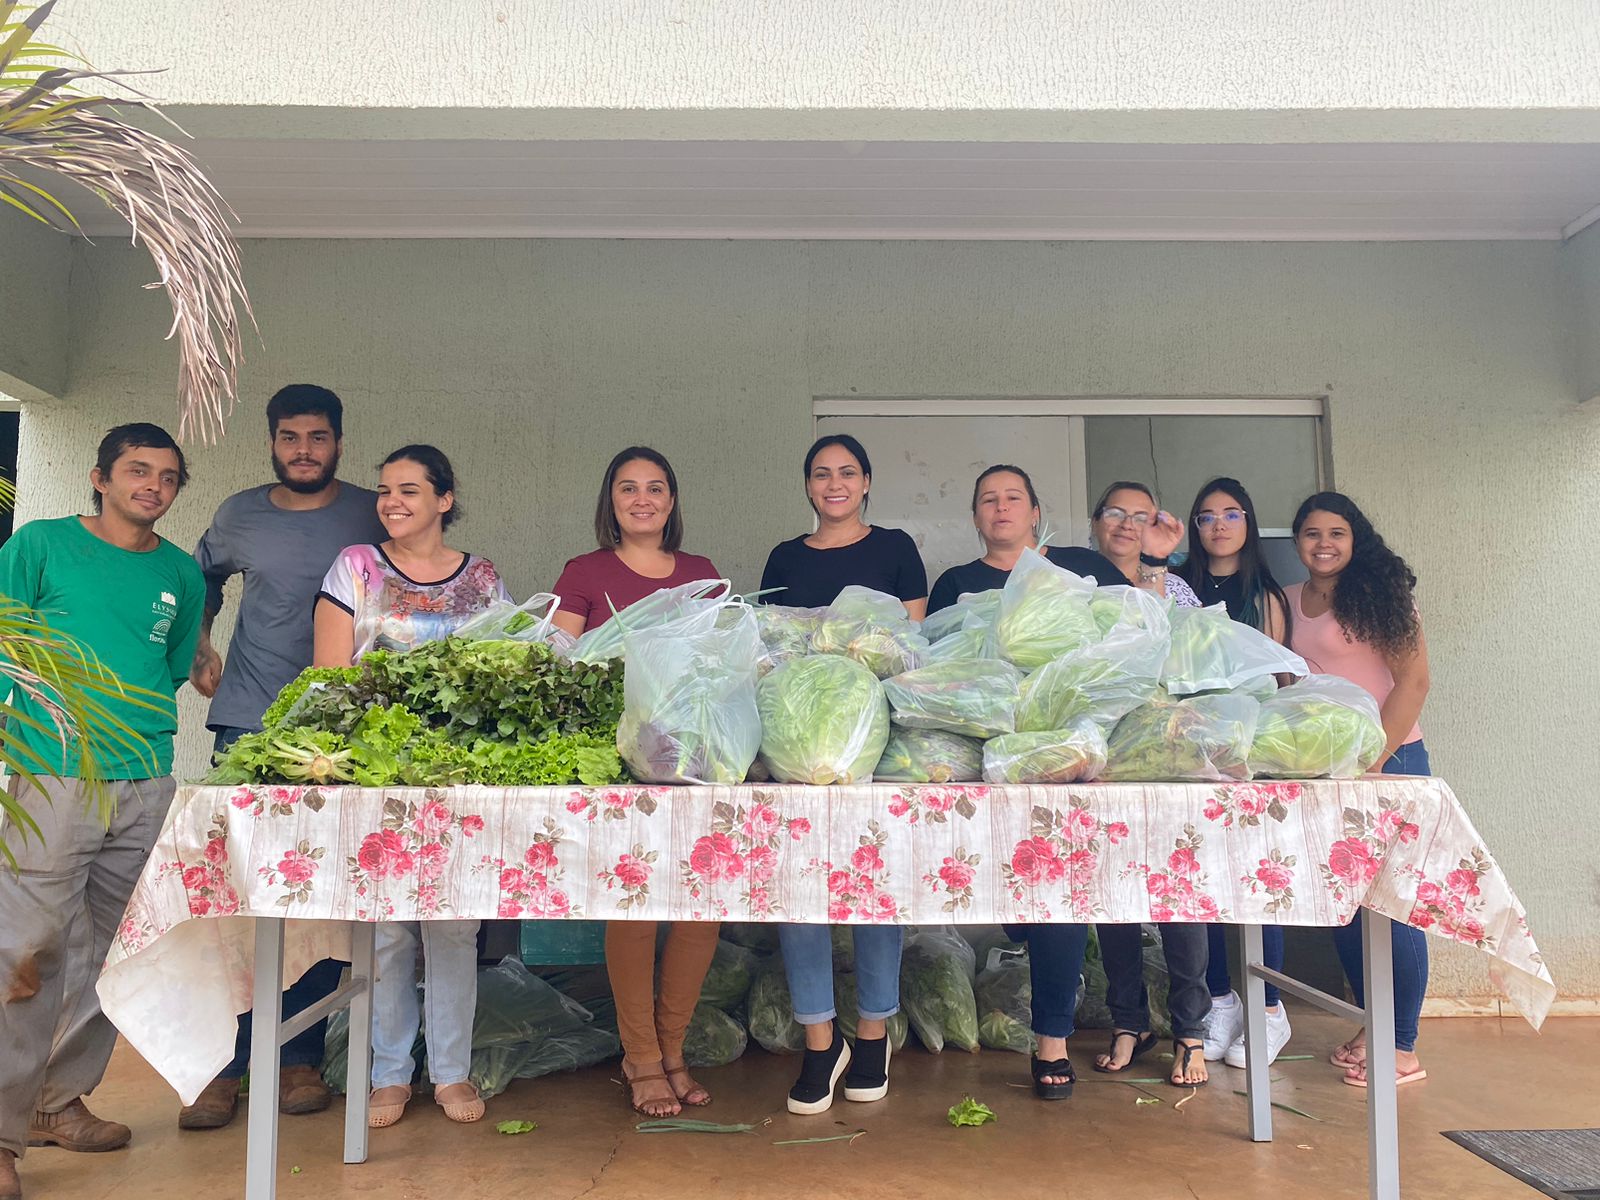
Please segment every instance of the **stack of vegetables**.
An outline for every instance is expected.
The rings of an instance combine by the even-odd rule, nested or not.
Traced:
[[[624,708],[620,665],[575,663],[560,656],[546,643],[512,640],[471,640],[453,637],[405,652],[375,651],[351,668],[310,668],[285,688],[264,716],[264,731],[241,736],[219,759],[207,782],[217,784],[280,782],[359,786],[485,784],[507,786],[581,783],[598,786],[627,778],[616,748],[616,726]]]

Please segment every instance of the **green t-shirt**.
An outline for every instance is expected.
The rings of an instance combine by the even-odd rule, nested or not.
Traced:
[[[122,683],[142,687],[163,698],[147,707],[110,697],[104,704],[143,742],[143,752],[114,743],[103,752],[101,766],[106,778],[116,780],[164,776],[170,773],[177,722],[176,691],[188,677],[203,610],[206,583],[194,558],[164,539],[150,552],[132,552],[107,543],[87,530],[78,516],[32,521],[18,529],[0,550],[0,595],[36,609],[46,624],[85,645]],[[72,778],[80,771],[75,755],[49,736],[16,721],[15,730],[38,761],[35,771]],[[49,717],[18,688],[9,703],[49,727]]]

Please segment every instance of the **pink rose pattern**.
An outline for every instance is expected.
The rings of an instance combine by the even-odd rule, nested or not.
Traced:
[[[235,808],[256,817],[266,816],[285,817],[294,815],[296,807],[302,805],[314,813],[320,813],[325,806],[326,798],[322,791],[315,787],[275,785],[254,786],[242,786],[232,789],[228,802]]]
[[[225,811],[213,814],[199,861],[189,862],[179,859],[164,862],[156,871],[157,880],[178,875],[186,894],[188,914],[193,917],[226,916],[237,914],[241,907],[239,896],[229,881],[228,818]]]
[[[1067,810],[1034,805],[1030,813],[1030,836],[1015,844],[1009,861],[1002,865],[1002,875],[1012,901],[1026,906],[1022,914],[1025,919],[1048,921],[1058,919],[1043,892],[1058,894],[1068,913],[1076,919],[1091,919],[1105,912],[1096,886],[1103,851],[1129,837],[1129,826],[1123,822],[1105,822],[1093,813],[1089,800],[1080,794],[1070,795]]]
[[[1378,876],[1390,848],[1397,844],[1411,844],[1419,835],[1419,827],[1408,820],[1391,799],[1381,799],[1377,814],[1351,807],[1345,807],[1342,815],[1344,836],[1331,844],[1327,860],[1320,868],[1321,879],[1335,901],[1352,908],[1359,903]]]
[[[1497,951],[1497,939],[1486,932],[1484,918],[1488,907],[1479,882],[1494,869],[1494,864],[1484,847],[1473,847],[1470,856],[1460,859],[1456,868],[1448,871],[1442,881],[1429,880],[1419,871],[1411,870],[1418,879],[1415,904],[1406,923],[1421,929],[1435,931],[1441,935],[1488,952]]]
[[[566,811],[591,823],[598,820],[614,821],[627,819],[634,810],[645,817],[652,816],[671,789],[663,787],[636,788],[624,787],[573,790],[565,804]]]
[[[1144,878],[1149,904],[1150,920],[1157,922],[1181,921],[1192,922],[1230,921],[1231,916],[1206,889],[1209,880],[1201,865],[1198,853],[1205,839],[1192,824],[1185,824],[1182,836],[1175,840],[1173,849],[1163,864],[1157,865],[1141,862],[1130,862],[1122,873],[1124,878],[1137,875]]]
[[[1286,912],[1294,906],[1293,879],[1297,856],[1293,854],[1285,855],[1279,848],[1272,848],[1268,857],[1260,859],[1256,868],[1240,876],[1240,883],[1252,896],[1266,892],[1269,901],[1260,909],[1263,914],[1276,914]]]
[[[275,906],[287,909],[298,903],[308,902],[313,888],[313,880],[325,854],[325,847],[311,845],[309,839],[300,839],[294,848],[286,851],[274,865],[259,867],[257,874],[269,887],[282,887],[285,893],[275,901]]]
[[[568,838],[552,817],[544,818],[542,832],[537,833],[518,861],[485,855],[474,869],[476,873],[491,870],[498,872],[499,898],[497,916],[502,919],[540,919],[582,916],[582,909],[561,885],[565,878],[565,869],[560,860],[560,847]]]
[[[889,814],[912,825],[920,823],[941,824],[948,822],[948,814],[953,811],[965,820],[972,820],[977,811],[976,801],[986,799],[989,793],[988,786],[946,786],[905,787],[895,794],[888,805]]]
[[[650,896],[649,881],[659,852],[647,849],[641,844],[635,843],[630,852],[621,854],[614,865],[596,873],[596,877],[609,891],[620,888],[623,894],[616,907],[623,910],[647,904]]]
[[[486,828],[481,815],[459,813],[452,802],[456,794],[447,789],[426,789],[420,801],[389,797],[384,801],[380,828],[364,836],[355,854],[347,856],[347,875],[358,901],[356,911],[359,919],[395,919],[396,909],[393,899],[378,884],[386,880],[411,881],[405,895],[414,907],[416,919],[429,919],[453,910],[440,887],[450,862],[450,849],[458,832],[465,841]]]
[[[785,817],[778,792],[758,788],[751,791],[749,804],[718,801],[713,805],[710,831],[695,839],[686,858],[679,860],[679,881],[692,903],[692,917],[725,919],[731,914],[725,884],[737,889],[738,903],[752,919],[770,918],[783,912],[773,895],[772,884],[778,872],[781,851],[787,841],[799,841],[812,832],[809,819]]]
[[[1220,821],[1225,829],[1237,825],[1248,827],[1259,826],[1263,815],[1280,824],[1287,819],[1289,805],[1300,799],[1303,789],[1299,782],[1262,782],[1217,787],[1202,812],[1207,821]]]
[[[800,872],[803,877],[820,873],[825,875],[827,888],[827,917],[830,922],[894,923],[905,918],[909,908],[893,895],[891,877],[883,852],[888,843],[888,834],[876,820],[868,820],[866,832],[858,835],[857,845],[844,863],[812,858]]]
[[[923,882],[936,896],[942,892],[947,896],[941,903],[941,911],[948,913],[971,908],[974,890],[973,885],[983,856],[969,852],[963,847],[957,847],[953,855],[945,856],[940,867],[923,874]]]

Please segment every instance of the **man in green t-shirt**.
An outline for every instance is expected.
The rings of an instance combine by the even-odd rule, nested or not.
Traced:
[[[100,1010],[93,984],[175,793],[171,770],[177,689],[188,677],[204,603],[205,583],[195,560],[153,531],[188,478],[183,454],[170,435],[158,426],[138,422],[109,430],[92,471],[94,515],[35,521],[21,527],[0,550],[0,595],[36,610],[49,625],[79,642],[122,682],[155,694],[145,703],[109,700],[107,706],[132,734],[101,749],[98,765],[112,801],[109,825],[99,819],[83,781],[76,743],[51,736],[48,712],[18,687],[10,705],[43,728],[17,721],[22,760],[40,781],[42,792],[13,777],[9,791],[39,826],[40,837],[13,826],[0,831],[19,869],[0,868],[0,1200],[22,1195],[15,1163],[29,1144],[92,1152],[116,1148],[130,1140],[128,1127],[93,1117],[81,1098],[101,1081],[117,1034]],[[93,936],[70,936],[87,914]]]

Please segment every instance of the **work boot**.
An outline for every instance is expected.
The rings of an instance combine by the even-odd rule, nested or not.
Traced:
[[[22,1200],[22,1192],[20,1180],[16,1165],[16,1155],[12,1151],[0,1149],[0,1200]]]
[[[306,1065],[284,1066],[280,1072],[279,1104],[280,1112],[287,1115],[301,1115],[320,1112],[328,1108],[331,1102],[331,1092],[317,1068]]]
[[[230,1124],[236,1114],[241,1084],[241,1079],[217,1078],[208,1084],[193,1104],[182,1107],[178,1116],[178,1127],[182,1130],[205,1130],[222,1128]]]
[[[97,1118],[88,1109],[80,1097],[56,1113],[35,1112],[28,1128],[27,1145],[35,1147],[53,1145],[73,1152],[102,1152],[124,1147],[131,1139],[131,1131],[127,1126]]]

